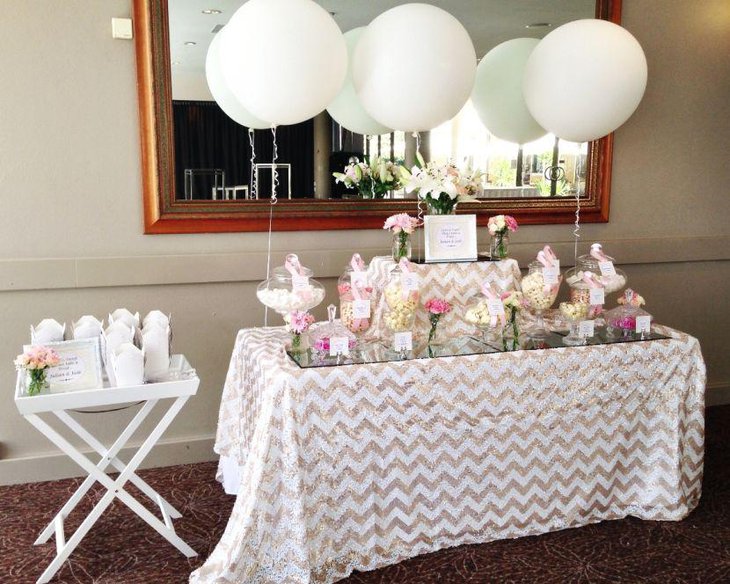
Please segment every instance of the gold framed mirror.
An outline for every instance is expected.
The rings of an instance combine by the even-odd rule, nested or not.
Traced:
[[[173,110],[173,78],[171,60],[169,3],[180,0],[134,0],[134,14],[140,112],[140,127],[143,176],[144,227],[147,234],[268,231],[270,206],[268,198],[255,199],[230,197],[188,198],[180,196],[180,168],[176,166],[176,131]],[[299,230],[364,229],[381,228],[385,218],[394,213],[415,212],[416,202],[411,199],[383,199],[317,198],[300,187],[291,199],[281,195],[273,213],[273,229],[278,231]],[[510,213],[522,224],[570,223],[574,220],[575,196],[556,196],[555,185],[544,195],[512,197],[489,196],[479,202],[460,205],[459,212],[476,213],[480,225],[484,225],[491,214]],[[607,222],[609,214],[613,134],[603,139],[583,145],[583,152],[574,166],[581,169],[574,188],[581,192],[581,216],[583,222]],[[621,0],[596,0],[594,16],[620,23]],[[376,143],[365,138],[364,150],[381,149],[379,136]],[[545,184],[539,173],[534,173],[541,186]],[[553,162],[559,157],[556,146]],[[212,188],[214,193],[221,190],[217,185]]]

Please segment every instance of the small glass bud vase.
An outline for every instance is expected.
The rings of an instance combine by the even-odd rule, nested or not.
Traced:
[[[508,258],[509,242],[509,234],[506,232],[502,234],[496,234],[492,236],[490,246],[490,255],[492,260],[502,260]]]
[[[37,395],[49,389],[50,385],[46,377],[47,370],[45,369],[32,369],[27,371],[27,380],[26,382],[28,395]]]
[[[403,230],[398,233],[393,233],[392,256],[394,262],[398,263],[403,258],[410,260],[412,256],[412,247],[411,236]]]
[[[309,338],[307,333],[303,333],[299,334],[292,333],[291,337],[290,352],[293,353],[302,353],[306,352],[309,348]]]

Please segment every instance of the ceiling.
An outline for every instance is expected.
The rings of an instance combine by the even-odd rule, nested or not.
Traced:
[[[428,3],[441,7],[451,13],[465,25],[474,42],[478,57],[482,56],[497,44],[513,38],[524,37],[542,38],[551,28],[526,29],[527,24],[546,22],[552,24],[552,28],[573,20],[594,17],[595,0],[429,0]],[[218,25],[225,25],[236,10],[246,0],[169,0],[171,57],[173,77],[177,71],[192,74],[204,75],[205,58],[209,44],[214,36],[213,29]],[[343,32],[366,25],[377,16],[392,7],[407,3],[402,0],[316,0],[327,10],[335,13],[334,17]],[[221,14],[202,14],[205,9],[219,9]],[[193,41],[196,45],[184,45]]]

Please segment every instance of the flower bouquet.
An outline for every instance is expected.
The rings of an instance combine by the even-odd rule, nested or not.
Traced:
[[[302,311],[294,311],[287,314],[284,318],[287,332],[291,333],[292,337],[292,341],[291,348],[292,352],[300,352],[306,348],[302,346],[302,336],[308,331],[310,326],[314,323],[315,319],[310,313]]]
[[[48,368],[56,366],[60,363],[60,357],[53,349],[42,346],[35,346],[26,350],[15,359],[14,363],[18,371],[26,370],[31,381],[28,385],[28,394],[32,396],[39,393],[48,386],[46,374]]]
[[[338,183],[343,183],[349,189],[356,189],[360,197],[364,199],[383,199],[388,192],[402,188],[401,179],[398,165],[386,158],[375,158],[370,161],[361,162],[356,158],[347,165],[342,173],[332,173]]]
[[[400,213],[389,217],[384,224],[383,229],[390,230],[393,234],[393,241],[392,254],[393,260],[397,263],[403,258],[411,259],[411,244],[410,237],[420,225],[419,220],[404,213]]]
[[[445,215],[454,214],[459,202],[474,202],[482,187],[481,182],[482,173],[478,171],[461,171],[452,163],[440,164],[433,162],[425,164],[419,154],[418,160],[419,164],[410,171],[401,166],[401,176],[407,192],[416,192],[419,199],[424,200],[428,207],[428,214]]]
[[[492,237],[490,251],[492,259],[505,259],[508,254],[509,237],[508,232],[515,232],[518,228],[518,223],[511,215],[497,215],[488,219],[488,231]]]
[[[510,291],[502,294],[501,299],[507,316],[505,325],[503,329],[503,347],[505,351],[511,350],[515,350],[519,348],[519,328],[517,318],[520,311],[525,305],[524,299],[522,293],[517,291]]]

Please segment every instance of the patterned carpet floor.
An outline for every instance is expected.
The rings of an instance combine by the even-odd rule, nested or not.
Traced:
[[[730,406],[708,408],[706,465],[702,500],[698,508],[685,520],[677,523],[651,522],[630,518],[537,536],[448,549],[373,572],[357,573],[342,582],[349,584],[396,583],[544,583],[555,584],[604,583],[730,583]],[[104,514],[52,582],[111,584],[187,583],[188,574],[201,563],[213,549],[224,528],[233,503],[214,479],[216,464],[208,463],[147,470],[139,474],[185,515],[175,523],[178,532],[201,556],[188,561],[118,501]],[[36,536],[79,484],[79,479],[0,487],[0,583],[34,583],[56,551],[53,541],[40,547],[31,546]],[[76,527],[103,492],[96,488],[67,522],[67,534]]]

